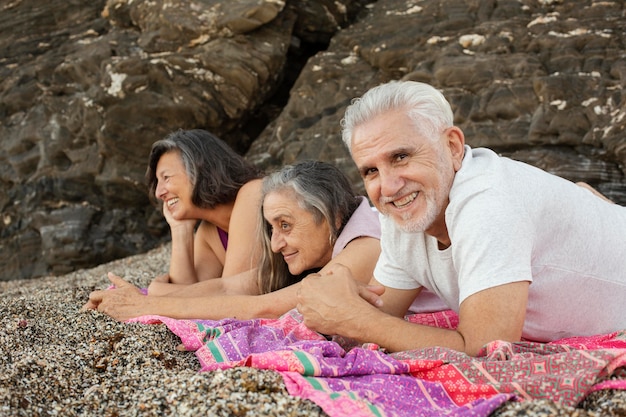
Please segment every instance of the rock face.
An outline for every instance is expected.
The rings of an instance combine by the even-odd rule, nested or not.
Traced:
[[[397,78],[425,81],[441,89],[453,104],[456,122],[465,132],[470,145],[488,147],[570,179],[589,182],[618,203],[626,205],[626,9],[623,2],[500,0],[359,1],[301,0],[95,0],[91,2],[21,0],[0,6],[0,280],[64,273],[147,250],[169,238],[168,227],[156,207],[148,200],[143,177],[151,143],[178,128],[203,128],[213,131],[265,170],[308,158],[332,161],[345,170],[360,190],[363,186],[341,141],[339,121],[348,102],[374,85]]]

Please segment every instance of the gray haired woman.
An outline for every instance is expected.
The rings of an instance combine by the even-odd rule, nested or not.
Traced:
[[[262,193],[266,202],[269,197],[273,201],[280,196],[288,200],[294,205],[310,214],[315,227],[312,233],[324,233],[328,244],[324,253],[326,259],[330,261],[337,240],[345,226],[364,199],[355,194],[350,183],[343,173],[331,164],[315,161],[308,161],[296,165],[288,166],[264,179]],[[268,215],[274,206],[265,203],[261,206],[259,224],[265,224],[265,227],[258,228],[263,250],[257,275],[260,292],[265,293],[271,292],[299,281],[313,268],[321,269],[326,263],[314,265],[306,264],[306,268],[292,256],[288,258],[283,255],[293,250],[291,242],[293,237],[288,228],[290,224],[284,212],[279,213],[284,217]],[[337,253],[343,248],[337,247]],[[309,236],[309,241],[314,240]]]

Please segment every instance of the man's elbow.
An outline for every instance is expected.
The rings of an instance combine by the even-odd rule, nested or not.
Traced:
[[[486,350],[488,345],[496,341],[501,341],[510,343],[519,342],[521,338],[510,338],[504,337],[500,338],[496,338],[492,340],[487,339],[481,340],[471,340],[471,338],[465,338],[460,332],[459,334],[463,340],[463,344],[464,346],[463,351],[468,355],[473,357],[482,356],[481,353]]]

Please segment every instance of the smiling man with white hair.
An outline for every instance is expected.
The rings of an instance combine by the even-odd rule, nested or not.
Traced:
[[[343,124],[343,138],[358,168],[370,199],[382,214],[382,252],[369,287],[357,285],[345,268],[337,267],[330,273],[305,279],[299,291],[298,306],[306,325],[324,334],[339,334],[364,342],[373,342],[391,351],[443,345],[475,356],[485,344],[494,340],[517,341],[521,340],[550,341],[565,337],[598,334],[626,328],[626,208],[599,197],[588,189],[524,163],[499,156],[491,150],[466,146],[463,131],[454,125],[451,107],[443,95],[430,85],[410,81],[386,83],[370,90],[347,109]],[[424,288],[435,293],[460,315],[456,331],[412,324],[402,319],[410,304]]]

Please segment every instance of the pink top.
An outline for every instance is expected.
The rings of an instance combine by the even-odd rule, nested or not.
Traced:
[[[361,202],[359,206],[354,212],[340,234],[333,248],[332,258],[338,255],[345,247],[349,242],[359,237],[372,237],[380,240],[381,232],[380,224],[377,211],[370,206],[368,201],[365,197],[361,196]]]

